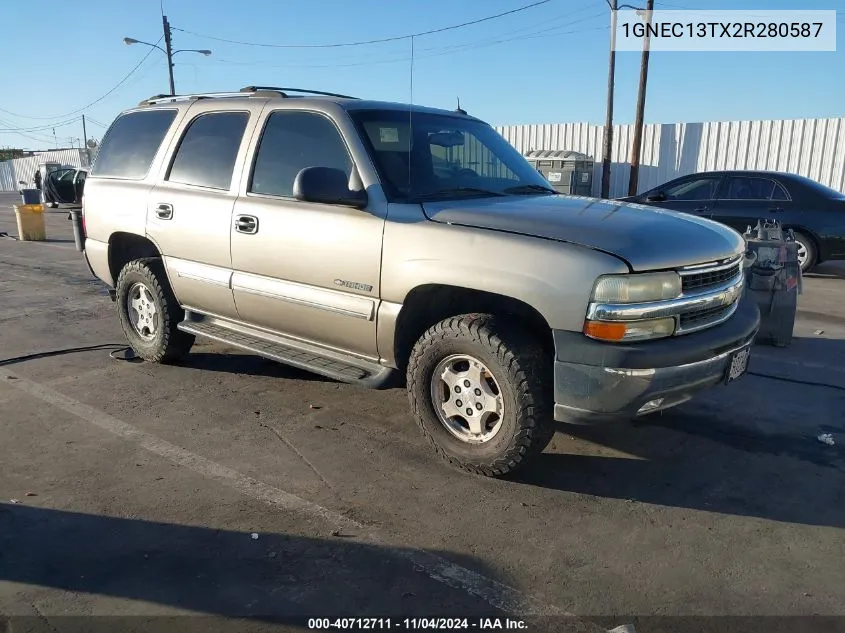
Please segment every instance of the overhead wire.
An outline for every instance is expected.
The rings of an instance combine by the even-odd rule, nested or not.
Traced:
[[[605,14],[603,10],[600,14],[592,14],[577,20],[570,20],[566,25],[560,25],[511,36],[497,36],[478,41],[447,46],[430,47],[422,49],[416,54],[416,58],[428,58],[468,51],[509,42],[536,39],[581,33],[597,30],[608,30],[608,26],[604,25],[591,29],[580,29],[560,30],[575,24],[593,19]],[[273,68],[307,68],[311,69],[326,68],[352,67],[398,63],[410,61],[408,56],[388,58],[382,56],[372,61],[356,61],[345,63],[333,63],[329,60],[316,64],[304,64],[300,62],[292,62],[281,64],[275,64],[264,61],[238,61],[217,58],[208,64],[219,63],[246,66],[257,66]],[[524,31],[527,27],[523,27],[514,32]],[[535,28],[536,24],[527,28]]]
[[[83,106],[70,112],[59,115],[46,117],[40,116],[33,116],[23,115],[1,108],[0,111],[15,117],[36,120],[48,120],[63,119],[69,116],[81,113],[105,99],[126,83],[145,62],[156,48],[150,48],[147,52],[141,59],[122,79],[103,95]],[[157,45],[163,38],[163,34],[155,43]],[[46,127],[52,127],[51,125]]]
[[[171,29],[199,37],[231,44],[268,48],[298,49],[335,48],[361,46],[405,40],[449,31],[467,27],[514,14],[543,5],[547,4],[553,0],[539,0],[532,3],[507,11],[477,19],[457,24],[404,35],[360,41],[333,43],[309,44],[283,44],[251,42],[239,40],[233,40],[209,35],[175,27]]]

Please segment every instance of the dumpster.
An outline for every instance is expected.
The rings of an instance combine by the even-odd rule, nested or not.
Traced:
[[[44,208],[42,204],[25,204],[21,205],[14,205],[14,209],[17,221],[18,237],[19,241],[44,241],[46,238],[46,232],[44,214]]]
[[[792,339],[797,306],[797,297],[802,291],[802,275],[798,257],[798,247],[791,230],[784,232],[778,222],[759,221],[755,227],[749,227],[745,235],[748,253],[753,262],[746,270],[746,292],[755,299],[761,314],[761,323],[756,342],[772,344],[779,347],[789,346]]]
[[[590,196],[592,189],[592,177],[594,165],[594,160],[590,157],[579,152],[568,150],[535,150],[527,153],[525,157],[546,179],[557,192],[564,194],[586,196]]]

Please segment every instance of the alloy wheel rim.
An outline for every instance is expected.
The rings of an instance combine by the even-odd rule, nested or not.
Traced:
[[[439,362],[432,373],[431,382],[431,400],[440,423],[457,439],[470,444],[481,444],[491,441],[500,431],[505,410],[502,392],[494,375],[480,360],[465,354],[449,355]]]
[[[127,295],[127,313],[131,324],[135,332],[143,339],[149,341],[155,337],[157,329],[157,319],[158,311],[152,293],[145,284],[138,282],[131,286]]]

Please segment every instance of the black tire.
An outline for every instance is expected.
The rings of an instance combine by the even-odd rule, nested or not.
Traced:
[[[552,362],[539,343],[513,322],[487,314],[470,314],[449,318],[434,325],[418,340],[411,353],[407,370],[407,386],[411,407],[419,426],[438,454],[457,467],[470,472],[487,476],[501,476],[512,472],[525,465],[531,457],[543,451],[554,435],[556,426],[552,415]],[[485,443],[473,444],[459,439],[448,430],[438,417],[431,393],[431,381],[434,370],[442,360],[453,354],[465,354],[476,358],[492,372],[503,398],[504,412],[498,432]]]
[[[804,263],[801,267],[803,273],[809,272],[818,264],[817,259],[818,255],[815,243],[812,239],[805,234],[797,231],[793,231],[796,242],[805,249],[807,253],[807,257]]]
[[[162,261],[158,258],[146,258],[132,261],[125,265],[119,275],[116,285],[116,302],[121,325],[128,342],[139,357],[146,361],[156,363],[170,363],[179,360],[189,352],[195,340],[193,335],[178,330],[177,326],[184,318],[184,312],[179,305],[169,285]],[[129,290],[139,282],[149,290],[155,305],[155,331],[150,339],[143,338],[135,329],[130,320],[128,301]]]

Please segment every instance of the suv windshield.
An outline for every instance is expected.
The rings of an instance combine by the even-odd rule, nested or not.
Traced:
[[[349,114],[357,126],[378,171],[388,200],[392,202],[416,202],[477,197],[555,193],[543,177],[505,140],[488,124],[464,116],[391,110],[351,110]]]

